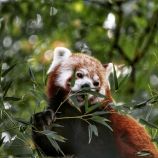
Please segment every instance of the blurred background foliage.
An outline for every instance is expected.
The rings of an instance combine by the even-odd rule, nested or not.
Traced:
[[[0,157],[37,157],[37,154],[32,143],[30,129],[27,125],[30,118],[33,113],[43,110],[47,106],[45,92],[46,71],[52,59],[52,49],[58,46],[64,46],[69,48],[73,51],[86,53],[96,57],[104,63],[113,62],[117,64],[126,64],[127,75],[131,69],[131,72],[118,90],[116,92],[112,83],[113,94],[118,106],[126,105],[130,107],[130,111],[135,117],[139,117],[142,122],[147,125],[147,128],[155,141],[158,140],[157,130],[158,126],[157,92],[158,84],[158,31],[158,1],[138,0],[35,0],[0,0],[0,59],[1,63],[0,68],[0,122]],[[135,108],[131,107],[136,104]],[[152,101],[147,99],[152,98]]]

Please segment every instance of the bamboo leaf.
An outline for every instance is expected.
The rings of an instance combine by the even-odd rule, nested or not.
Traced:
[[[118,85],[118,81],[116,73],[116,70],[114,64],[113,65],[113,77],[115,88],[115,90],[118,90],[119,86]]]
[[[17,101],[21,100],[21,98],[15,97],[4,97],[4,99],[3,97],[4,101]]]
[[[73,95],[72,97],[71,95],[69,99],[71,100],[72,107],[73,106],[80,112],[81,112],[80,107],[79,109],[78,102],[76,96]]]
[[[0,18],[0,34],[4,31],[5,25],[5,23],[4,18]]]
[[[146,157],[151,156],[151,153],[148,151],[140,151],[135,154],[139,157]]]
[[[17,118],[15,118],[16,121],[25,125],[30,125],[30,122],[28,121]]]
[[[89,111],[88,110],[88,95],[85,95],[85,106],[84,104],[85,108],[85,112]]]
[[[1,147],[5,138],[5,136],[1,138],[0,141],[0,147]]]
[[[3,72],[2,73],[1,77],[2,76],[3,77],[7,75],[16,65],[17,64],[15,64],[11,66]]]
[[[85,88],[83,89],[78,93],[81,94],[87,94],[87,93],[92,95],[95,96],[102,98],[106,98],[106,96],[102,94],[95,91],[93,91],[90,89]]]
[[[25,132],[28,126],[24,125],[20,125],[19,127],[19,131],[23,133]]]
[[[44,79],[44,82],[43,80],[45,87],[47,85],[48,75],[46,75]]]
[[[2,61],[0,59],[0,79],[1,81],[2,71]]]
[[[35,77],[33,72],[31,68],[29,66],[29,74],[33,82],[34,81],[35,83]]]
[[[111,112],[103,111],[97,111],[91,114],[94,116],[97,115],[97,116],[102,115],[104,115]],[[107,119],[107,121],[108,121],[108,120]]]
[[[157,143],[158,143],[158,137],[156,137],[151,140]]]
[[[150,98],[147,100],[132,106],[132,108],[136,109],[139,108],[146,107],[144,106],[148,105],[148,103],[155,104],[153,103],[158,102],[157,97],[153,97],[151,98]]]
[[[55,140],[62,142],[65,142],[66,138],[64,138],[64,137],[57,134],[56,132],[48,130],[45,130],[41,132],[43,133],[43,134],[52,139]]]
[[[108,128],[112,131],[114,130],[109,126],[107,122],[111,122],[109,120],[103,117],[99,116],[94,116],[90,119],[92,120],[103,125]]]
[[[59,152],[63,154],[64,156],[64,154],[57,142],[57,141],[64,142],[65,142],[66,139],[63,137],[59,135],[55,132],[53,131],[45,130],[41,132],[45,135],[46,135],[48,139],[57,152]]]
[[[95,136],[98,136],[98,130],[96,126],[91,124],[89,124],[88,128],[89,138],[89,142],[88,142],[90,145],[90,141],[91,143],[93,132]]]
[[[143,124],[149,126],[147,127],[158,129],[158,126],[157,126],[154,124],[142,118],[140,118],[140,122]]]
[[[55,127],[59,128],[63,128],[65,126],[58,124],[54,123],[53,122],[52,127],[54,127],[57,128]]]
[[[87,111],[87,113],[89,113],[93,111],[94,110],[95,110],[101,106],[101,103],[97,102],[99,103],[97,103],[94,105],[89,107]]]
[[[126,75],[126,76],[122,78],[122,79],[119,83],[118,87],[120,88],[125,82],[128,78],[129,76],[129,74]]]
[[[64,156],[64,154],[60,147],[56,141],[48,137],[48,139],[57,152],[59,152],[63,154]]]
[[[3,91],[3,97],[5,97],[12,84],[12,81],[11,81],[7,83],[3,89],[4,93]]]

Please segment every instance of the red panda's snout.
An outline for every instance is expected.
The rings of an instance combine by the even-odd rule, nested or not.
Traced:
[[[78,100],[79,105],[83,105],[85,102],[85,96],[86,94],[87,95],[89,103],[92,104],[96,103],[100,98],[88,92],[93,91],[94,93],[94,91],[102,94],[105,95],[105,92],[101,86],[101,82],[98,75],[96,74],[91,75],[87,68],[80,68],[74,72],[74,78],[71,77],[71,81],[69,82],[70,90],[72,94],[76,94],[77,102]],[[85,89],[87,93],[85,94]]]
[[[87,68],[78,68],[78,69],[75,67],[72,68],[67,66],[68,67],[59,66],[59,68],[56,74],[58,74],[57,75],[54,82],[55,82],[55,85],[62,88],[63,89],[68,93],[66,94],[72,96],[76,96],[76,98],[78,102],[79,105],[83,105],[85,102],[85,95],[89,96],[88,97],[88,100],[90,104],[93,104],[100,100],[101,98],[98,97],[87,92],[91,91],[100,93],[104,95],[105,95],[105,91],[100,79],[98,75],[96,74],[91,73]],[[86,94],[85,92],[86,89]]]

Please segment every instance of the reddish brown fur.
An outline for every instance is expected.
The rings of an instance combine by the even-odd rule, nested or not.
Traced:
[[[158,158],[158,151],[155,146],[151,140],[151,138],[147,132],[144,127],[131,117],[129,116],[120,114],[107,106],[108,103],[112,102],[112,97],[110,91],[110,89],[106,89],[107,99],[103,100],[103,105],[104,109],[109,111],[111,112],[110,116],[111,126],[112,126],[116,142],[118,148],[122,157],[123,158],[141,158],[135,154],[140,151],[146,151],[150,153],[151,153],[151,155],[146,157],[154,158]],[[79,55],[77,54],[72,56],[75,58],[81,57],[83,59],[80,59],[80,64],[78,61],[75,66],[75,67],[79,68],[82,67],[87,67],[92,66],[93,73],[98,73],[98,74],[102,80],[100,81],[103,82],[103,70],[100,66],[100,62],[93,58],[91,58],[91,62],[87,64],[85,60],[86,56],[87,55]],[[54,85],[58,72],[60,65],[56,67],[54,71],[50,74],[47,86],[48,87],[47,92],[49,100],[56,92],[56,86]]]
[[[104,69],[101,63],[96,59],[85,54],[77,53],[76,54],[72,54],[71,58],[70,56],[70,61],[71,59],[75,61],[76,59],[76,61],[73,65],[73,67],[77,70],[81,68],[87,68],[88,72],[89,70],[90,76],[91,77],[93,77],[94,74],[97,74],[101,80],[101,83],[104,83],[105,73]]]
[[[133,118],[127,115],[124,115],[117,112],[115,110],[108,106],[109,103],[112,102],[112,98],[110,95],[110,91],[107,93],[109,94],[108,98],[103,101],[104,109],[110,111],[111,113],[109,120],[111,121],[111,126],[113,130],[117,146],[122,158],[139,158],[141,157],[136,154],[139,152],[149,152],[150,154],[150,156],[146,156],[146,157],[153,158],[158,158],[158,151],[155,145],[152,141],[150,136],[147,132],[144,127]]]
[[[56,87],[55,89],[56,86],[54,84],[56,80],[58,74],[58,70],[60,65],[58,66],[57,66],[53,72],[53,73],[50,74],[48,78],[47,87],[47,96],[49,100],[52,96],[56,95],[54,94],[55,92]]]
[[[151,155],[147,157],[156,158],[158,158],[158,152],[156,148],[152,142],[151,138],[146,131],[144,127],[131,117],[126,115],[122,115],[116,112],[113,112],[110,117],[111,125],[114,131],[114,134],[118,148],[122,157],[123,158],[139,158],[141,157],[136,154],[141,151],[145,151],[151,153]]]

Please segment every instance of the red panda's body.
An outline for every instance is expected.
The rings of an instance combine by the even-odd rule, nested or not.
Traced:
[[[36,129],[42,130],[47,129],[55,131],[60,135],[64,136],[67,139],[65,143],[61,142],[59,144],[65,155],[73,155],[78,158],[140,158],[139,154],[142,152],[146,152],[148,154],[143,158],[158,158],[158,151],[155,146],[152,142],[150,137],[147,133],[143,126],[139,124],[136,120],[128,116],[119,114],[119,113],[108,107],[108,103],[112,102],[112,98],[110,92],[110,86],[108,80],[109,75],[113,66],[108,65],[104,68],[101,63],[97,60],[93,58],[86,55],[80,54],[72,54],[68,49],[64,48],[56,48],[55,53],[54,60],[49,70],[48,69],[49,77],[47,87],[47,92],[49,104],[48,109],[49,110],[44,112],[35,114],[33,123]],[[65,100],[69,93],[79,91],[83,87],[88,87],[94,89],[101,94],[106,95],[106,99],[102,99],[98,97],[88,95],[88,100],[89,104],[93,104],[97,102],[102,102],[102,109],[98,110],[105,110],[109,112],[104,117],[110,120],[109,124],[112,128],[113,132],[104,126],[93,122],[92,123],[96,125],[98,129],[98,136],[93,136],[92,140],[90,144],[88,142],[88,127],[87,123],[81,120],[77,119],[72,119],[62,120],[58,119],[54,120],[54,112],[61,106],[58,112],[61,113],[55,113],[56,118],[77,116],[82,114],[84,111],[83,105],[84,103],[82,96],[77,96],[81,113],[74,108],[69,101],[70,100]],[[61,154],[57,152],[52,146],[45,136],[33,129],[33,137],[36,147],[41,149],[45,155],[50,156],[60,156]],[[65,127],[62,128],[52,127],[50,123],[54,122]],[[74,85],[71,86],[70,82],[75,71],[76,76]]]
[[[145,157],[158,158],[158,151],[152,141],[151,138],[147,132],[144,127],[131,117],[130,116],[118,114],[117,112],[114,112],[110,117],[111,124],[114,131],[114,135],[117,147],[120,152],[121,158],[139,158],[139,153],[143,155],[143,153],[147,153],[148,156]]]

